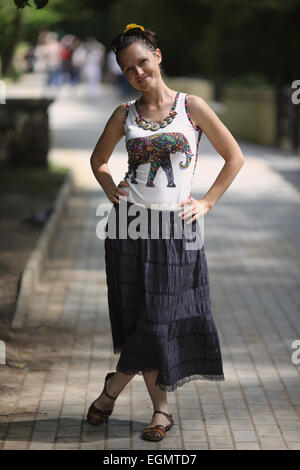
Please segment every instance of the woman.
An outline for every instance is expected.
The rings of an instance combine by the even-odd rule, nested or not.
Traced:
[[[147,228],[143,227],[145,237],[105,237],[105,253],[109,310],[115,354],[121,352],[115,373],[107,374],[103,392],[90,406],[87,418],[90,423],[99,424],[107,420],[113,410],[114,401],[135,374],[143,375],[154,409],[151,422],[143,431],[142,438],[154,441],[164,439],[166,431],[175,424],[167,406],[167,393],[192,380],[224,380],[219,338],[211,311],[207,265],[203,246],[197,249],[186,249],[189,238],[183,233],[180,239],[175,237],[175,223],[181,216],[180,223],[193,227],[199,235],[198,224],[200,215],[206,215],[229,186],[244,163],[242,152],[232,135],[202,98],[171,90],[162,79],[160,67],[162,56],[152,32],[140,25],[130,24],[111,43],[118,62],[128,82],[141,93],[140,98],[118,106],[112,114],[91,156],[93,173],[113,205],[106,229],[111,221],[119,228],[121,207],[146,209]],[[203,131],[226,162],[217,179],[201,201],[191,197],[190,189],[196,163],[198,146]],[[128,154],[128,171],[122,181],[116,187],[109,170],[108,161],[117,143],[125,135]],[[170,215],[170,238],[162,237],[162,213]],[[159,232],[158,238],[151,238],[151,226]],[[128,213],[127,224],[133,220],[132,212]],[[154,213],[158,218],[153,225],[151,217]],[[160,209],[165,203],[169,209]],[[115,218],[110,217],[113,210]]]

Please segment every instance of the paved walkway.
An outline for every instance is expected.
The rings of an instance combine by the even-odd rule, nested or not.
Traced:
[[[107,425],[92,428],[84,419],[90,402],[101,392],[106,372],[114,370],[119,356],[113,353],[107,305],[103,241],[96,237],[97,205],[108,200],[91,172],[89,157],[106,121],[119,101],[110,86],[104,86],[101,101],[87,104],[82,97],[65,92],[51,107],[50,114],[53,139],[52,161],[71,166],[76,178],[76,189],[71,197],[40,287],[36,292],[26,326],[50,328],[48,332],[67,331],[68,341],[56,345],[61,357],[46,371],[28,371],[20,387],[19,406],[36,413],[35,419],[11,422],[3,449],[184,449],[188,450],[225,449],[300,449],[300,366],[292,363],[292,342],[300,338],[299,252],[300,248],[299,193],[291,176],[300,171],[300,158],[275,150],[239,142],[246,158],[246,163],[236,179],[205,219],[205,243],[209,269],[213,312],[219,333],[224,365],[225,382],[193,381],[167,395],[176,425],[162,442],[149,443],[141,439],[140,432],[150,421],[153,410],[142,376],[135,376],[116,401],[114,412]],[[224,163],[204,134],[200,145],[193,196],[200,199],[214,181]],[[115,182],[119,182],[125,173],[127,161],[123,139],[118,145],[109,163]]]

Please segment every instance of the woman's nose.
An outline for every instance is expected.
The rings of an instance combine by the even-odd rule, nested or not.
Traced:
[[[136,71],[136,75],[138,79],[140,77],[143,76],[144,72],[143,72],[142,68],[137,68]]]

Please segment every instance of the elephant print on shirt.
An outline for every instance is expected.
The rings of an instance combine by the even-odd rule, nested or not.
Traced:
[[[137,184],[136,177],[136,173],[137,167],[141,164],[151,163],[146,186],[151,187],[155,187],[153,182],[160,166],[164,171],[166,175],[168,184],[167,187],[175,187],[173,171],[170,158],[170,154],[180,152],[186,154],[186,162],[179,162],[179,167],[183,169],[188,168],[193,155],[187,139],[181,132],[171,132],[169,133],[157,133],[147,137],[142,137],[130,139],[126,141],[126,148],[128,152],[128,171],[125,177],[126,179],[132,172],[131,183]]]

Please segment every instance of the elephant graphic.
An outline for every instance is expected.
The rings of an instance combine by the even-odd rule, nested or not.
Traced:
[[[137,167],[141,164],[151,163],[146,186],[151,187],[155,187],[153,182],[160,166],[164,171],[166,175],[168,184],[167,187],[175,187],[173,171],[170,158],[170,153],[174,154],[177,152],[185,153],[187,161],[179,163],[180,168],[185,169],[189,167],[193,154],[186,138],[181,132],[171,132],[169,133],[157,133],[147,137],[143,137],[128,139],[126,142],[126,148],[128,152],[128,171],[125,177],[126,179],[132,172],[131,183],[137,184],[136,177],[136,173]]]

